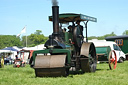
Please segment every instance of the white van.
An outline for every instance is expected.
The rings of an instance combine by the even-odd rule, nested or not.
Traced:
[[[125,57],[126,59],[124,52],[122,52],[122,51],[118,45],[114,42],[110,41],[102,40],[92,39],[94,40],[89,40],[89,42],[93,42],[95,46],[95,47],[104,46],[110,46],[112,51],[113,49],[116,53],[117,57],[117,61],[121,63],[125,60]]]

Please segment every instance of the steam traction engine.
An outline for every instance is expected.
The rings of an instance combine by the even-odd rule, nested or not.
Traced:
[[[77,71],[81,70],[83,73],[86,72],[95,72],[96,68],[96,63],[97,61],[95,47],[93,43],[88,43],[87,40],[87,25],[88,21],[98,22],[97,21],[97,19],[92,17],[80,14],[67,13],[63,14],[59,14],[59,6],[52,6],[52,16],[49,16],[49,21],[52,21],[53,23],[53,31],[52,35],[49,36],[49,40],[45,43],[46,50],[42,50],[34,51],[32,57],[30,61],[30,65],[35,69],[35,73],[37,77],[52,76],[54,77],[59,76],[67,76],[69,73],[69,71]],[[83,28],[86,28],[86,42],[82,39],[84,39],[83,32]],[[68,23],[71,24],[67,26],[69,30],[68,32],[63,26],[64,23]],[[85,27],[81,26],[80,24],[82,21],[85,25]],[[77,22],[77,25],[74,23]]]

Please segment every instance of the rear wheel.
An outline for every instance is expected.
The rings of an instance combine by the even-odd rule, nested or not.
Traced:
[[[119,63],[123,63],[124,61],[124,60],[121,56],[119,59]]]
[[[96,54],[95,47],[93,43],[83,43],[82,47],[81,48],[81,60],[80,58],[81,62],[81,70],[84,72],[95,72],[96,71],[97,59]]]

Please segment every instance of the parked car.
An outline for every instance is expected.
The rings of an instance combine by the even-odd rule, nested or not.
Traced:
[[[95,46],[95,47],[104,46],[110,46],[111,50],[114,50],[116,52],[117,60],[117,61],[121,63],[124,62],[124,61],[126,58],[125,54],[115,42],[111,41],[102,40],[98,40],[94,39],[96,40],[89,40],[89,42],[93,42]]]

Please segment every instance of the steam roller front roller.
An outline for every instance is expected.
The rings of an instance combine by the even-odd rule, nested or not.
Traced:
[[[81,66],[81,70],[84,72],[95,72],[96,71],[97,61],[96,52],[95,47],[93,43],[89,43],[85,42],[82,44],[81,50],[81,54],[80,52],[81,57],[80,60]]]
[[[51,77],[66,76],[68,75],[68,71],[65,66],[66,59],[66,55],[39,55],[37,56],[36,57],[35,62],[35,66],[34,66],[36,77],[48,77],[46,76]]]

